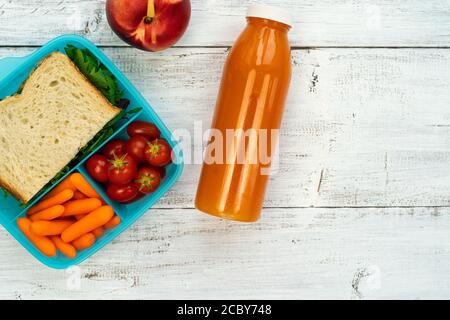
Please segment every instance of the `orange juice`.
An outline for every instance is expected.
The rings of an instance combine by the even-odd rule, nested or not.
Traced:
[[[256,5],[250,8],[247,17],[247,25],[232,48],[226,62],[211,128],[214,130],[207,147],[196,198],[196,208],[206,213],[229,219],[248,222],[256,221],[260,217],[270,170],[276,146],[277,135],[281,122],[291,77],[291,60],[288,33],[290,28],[289,15],[277,8]],[[218,154],[223,155],[221,160]]]

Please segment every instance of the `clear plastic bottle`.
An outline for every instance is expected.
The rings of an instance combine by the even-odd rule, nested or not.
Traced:
[[[211,128],[215,130],[216,135],[211,134],[211,138],[206,151],[196,198],[196,208],[206,213],[233,220],[249,222],[256,221],[260,216],[269,175],[268,170],[275,146],[272,140],[280,126],[286,98],[291,78],[291,58],[288,34],[290,27],[290,15],[280,8],[256,5],[249,8],[247,16],[247,25],[232,48],[226,62]],[[264,141],[260,136],[266,132],[266,154],[269,160],[263,161],[261,146]],[[245,150],[245,154],[240,158],[236,150]],[[218,133],[222,135],[222,145],[219,144]],[[212,152],[208,148],[213,145],[217,149]],[[224,154],[222,163],[218,153]],[[230,147],[231,140],[234,144],[234,149]]]

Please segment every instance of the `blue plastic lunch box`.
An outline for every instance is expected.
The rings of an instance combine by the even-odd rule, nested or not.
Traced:
[[[0,99],[15,93],[21,84],[28,76],[38,62],[52,52],[57,51],[64,52],[64,48],[70,44],[80,48],[86,48],[96,56],[117,78],[120,86],[124,93],[124,97],[131,101],[129,108],[142,107],[141,111],[128,118],[123,119],[117,124],[113,135],[93,152],[85,157],[79,164],[58,181],[55,186],[73,172],[79,172],[85,177],[108,204],[113,207],[116,213],[121,219],[121,223],[98,238],[93,246],[82,251],[78,251],[77,255],[73,260],[58,252],[56,257],[48,257],[42,254],[24,235],[18,228],[16,221],[19,217],[26,216],[26,211],[46,194],[42,194],[24,207],[11,195],[0,196],[0,223],[36,258],[48,267],[59,269],[63,269],[82,262],[115,238],[145,213],[159,199],[170,189],[179,178],[183,169],[183,160],[182,153],[179,147],[171,138],[171,133],[148,103],[129,80],[118,69],[93,43],[79,36],[73,35],[64,35],[53,40],[26,57],[9,57],[0,59]],[[85,161],[111,139],[120,137],[127,138],[126,128],[129,123],[137,119],[155,123],[161,131],[162,136],[169,142],[174,152],[174,162],[167,167],[167,173],[160,186],[155,192],[131,204],[121,204],[111,201],[106,194],[104,188],[90,178],[85,169]]]

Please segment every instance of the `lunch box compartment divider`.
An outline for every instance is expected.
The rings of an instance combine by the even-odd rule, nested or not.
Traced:
[[[27,211],[33,206],[37,203],[47,194],[56,187],[59,183],[65,179],[71,174],[77,171],[86,176],[82,170],[79,170],[90,157],[94,154],[98,152],[101,148],[118,134],[132,122],[139,114],[142,110],[135,114],[130,118],[122,119],[119,126],[111,136],[106,141],[101,144],[94,150],[82,159],[81,158],[80,162],[61,178],[52,186],[38,197],[29,203],[29,204],[22,208],[21,212],[10,221],[15,223],[16,219],[19,217],[25,216]],[[13,196],[7,196],[14,200],[14,201],[18,202]]]
[[[139,218],[157,201],[167,192],[180,177],[183,167],[183,157],[180,148],[171,138],[171,133],[149,104],[129,81],[97,47],[89,41],[79,36],[73,35],[65,35],[53,40],[27,57],[0,59],[0,99],[15,93],[21,84],[28,76],[37,63],[50,53],[56,51],[64,52],[64,47],[71,44],[79,48],[88,48],[117,78],[120,86],[124,93],[124,97],[130,100],[129,110],[140,107],[141,111],[128,115],[117,124],[114,132],[109,139],[100,145],[92,152],[84,158],[51,188],[24,207],[11,195],[4,198],[0,195],[0,223],[37,259],[48,267],[59,269],[63,269],[81,262],[110,242]],[[34,205],[60,182],[73,172],[79,172],[84,176],[102,197],[107,204],[112,206],[115,212],[121,219],[121,223],[98,238],[92,247],[78,252],[74,259],[67,258],[59,252],[56,257],[48,257],[41,253],[23,234],[19,229],[16,222],[17,218],[25,216],[28,209]],[[176,160],[167,167],[166,177],[161,181],[161,186],[153,193],[148,195],[132,204],[118,204],[107,197],[105,188],[91,178],[87,172],[85,166],[86,161],[95,153],[99,151],[105,144],[115,138],[128,139],[126,132],[127,125],[137,119],[152,122],[160,129],[162,137],[166,139],[171,146]]]

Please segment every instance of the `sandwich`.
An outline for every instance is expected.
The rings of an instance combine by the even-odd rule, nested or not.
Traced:
[[[55,51],[42,60],[24,83],[19,93],[0,101],[0,185],[19,200],[26,204],[75,158],[79,151],[85,146],[112,120],[121,112],[120,108],[114,106],[97,87],[93,85],[68,56]]]

